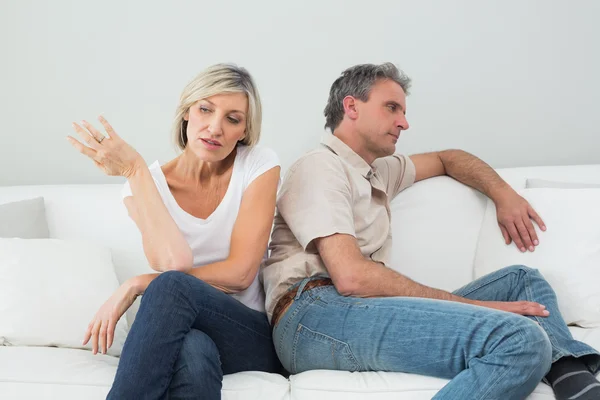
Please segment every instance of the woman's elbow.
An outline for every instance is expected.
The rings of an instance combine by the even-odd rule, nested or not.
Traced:
[[[254,281],[256,277],[256,271],[252,268],[248,268],[241,269],[241,272],[234,277],[233,278],[233,284],[229,287],[233,293],[237,293],[242,292],[246,290],[251,286]]]
[[[162,260],[150,260],[150,264],[151,268],[158,272],[177,271],[186,273],[190,271],[193,267],[193,258],[190,256],[180,256],[176,257],[170,257],[166,259]]]

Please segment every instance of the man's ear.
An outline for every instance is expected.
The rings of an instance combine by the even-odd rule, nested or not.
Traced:
[[[352,120],[354,120],[358,118],[358,112],[357,108],[356,99],[352,96],[346,96],[343,100],[343,105],[345,114]]]

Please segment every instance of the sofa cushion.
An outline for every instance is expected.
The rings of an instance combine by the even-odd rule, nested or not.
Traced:
[[[32,347],[0,347],[0,397],[8,399],[56,399],[64,400],[77,399],[96,400],[105,399],[114,379],[119,358],[99,354],[94,356],[90,351],[73,349]],[[222,395],[223,400],[289,400],[289,382],[281,375],[256,372],[244,372],[225,376],[223,384]]]
[[[385,372],[362,372],[324,371],[320,370],[304,372],[290,377],[291,385],[291,399],[296,400],[312,400],[317,399],[340,400],[429,400],[443,387],[449,382],[448,380],[412,374]],[[533,393],[526,400],[554,400],[552,389],[541,382]]]
[[[472,281],[474,254],[486,204],[486,197],[477,191],[451,178],[443,176],[418,182],[398,195],[391,203],[392,220],[391,225],[393,241],[392,256],[392,268],[418,282],[430,286],[450,291],[454,290]]]
[[[600,188],[600,184],[587,183],[571,182],[556,181],[541,179],[527,179],[526,184],[526,188],[557,188],[570,189],[593,188]]]
[[[26,239],[43,238],[48,238],[49,234],[45,210],[44,200],[41,196],[36,198],[28,199],[4,204],[0,204],[0,238],[22,238]]]
[[[600,292],[597,285],[600,280],[600,209],[600,189],[522,189],[520,192],[540,215],[548,228],[545,232],[536,227],[540,243],[533,252],[521,253],[514,244],[506,245],[497,224],[496,209],[494,203],[489,200],[482,227],[475,260],[475,277],[478,278],[509,265],[520,264],[538,269],[553,287],[557,295],[560,310],[566,322],[584,327],[600,326]]]
[[[83,348],[82,342],[88,325],[101,305],[106,301],[119,286],[111,259],[110,251],[100,246],[81,241],[65,241],[57,239],[0,239],[0,324],[0,335],[3,341],[14,345],[53,346],[75,348]],[[108,350],[110,354],[119,355],[127,334],[126,318],[122,318],[116,325],[113,346]],[[86,347],[91,349],[91,340]]]

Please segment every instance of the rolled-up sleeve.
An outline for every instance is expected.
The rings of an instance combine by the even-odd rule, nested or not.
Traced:
[[[393,154],[393,155],[376,160],[374,164],[381,175],[384,183],[386,184],[388,197],[392,199],[402,191],[414,184],[416,175],[416,171],[415,166],[410,157],[399,154]]]

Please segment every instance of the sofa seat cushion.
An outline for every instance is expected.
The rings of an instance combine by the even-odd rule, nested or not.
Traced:
[[[95,356],[89,351],[85,350],[45,347],[26,347],[8,346],[0,348],[0,397],[8,399],[55,399],[68,400],[72,399],[101,400],[105,399],[113,382],[119,359],[115,357],[100,354]],[[223,400],[240,400],[244,399],[259,400],[282,400],[289,399],[289,382],[281,375],[258,372],[244,372],[225,376],[222,393]]]
[[[324,371],[308,371],[291,377],[291,400],[313,400],[317,399],[338,400],[429,400],[444,386],[448,383],[448,380],[411,374],[387,372],[360,372]],[[550,387],[541,383],[527,400],[553,400],[554,396]]]

